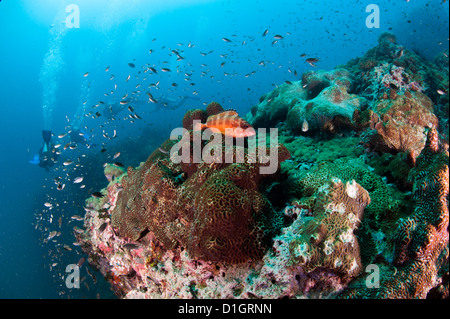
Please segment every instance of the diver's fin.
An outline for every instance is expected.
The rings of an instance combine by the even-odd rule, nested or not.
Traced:
[[[42,130],[42,135],[45,143],[48,144],[50,142],[51,138],[51,133],[53,133],[49,130]]]
[[[40,162],[39,158],[39,154],[35,154],[32,160],[29,161],[29,163],[34,164],[39,164]]]

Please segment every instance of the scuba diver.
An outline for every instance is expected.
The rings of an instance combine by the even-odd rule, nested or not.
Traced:
[[[51,167],[56,163],[58,155],[54,146],[51,140],[51,130],[42,130],[42,134],[44,141],[43,145],[40,149],[38,154],[35,154],[33,158],[29,163],[37,165],[44,168],[48,171],[50,167]]]
[[[116,103],[114,103],[106,105],[103,107],[102,114],[103,115],[110,120],[114,120],[120,112],[121,112],[127,108],[126,106],[122,105],[118,102]]]
[[[187,96],[183,96],[179,97],[176,99],[163,95],[162,94],[158,100],[157,98],[157,102],[158,106],[157,108],[158,110],[165,109],[170,109],[174,110],[179,108],[180,107],[185,105],[188,99],[195,100],[200,100],[199,98],[195,97]]]
[[[93,146],[95,146],[95,144],[90,142],[90,138],[88,134],[84,131],[78,128],[79,127],[74,127],[70,133],[70,138],[73,143],[79,144],[86,145],[87,148],[89,148]]]

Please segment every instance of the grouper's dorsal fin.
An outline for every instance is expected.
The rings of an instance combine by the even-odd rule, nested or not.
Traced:
[[[231,110],[227,110],[217,114],[216,116],[220,117],[227,116],[227,117],[234,116],[238,116],[238,114],[235,110],[229,109]]]

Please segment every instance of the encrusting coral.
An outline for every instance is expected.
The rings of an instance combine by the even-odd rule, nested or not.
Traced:
[[[127,175],[122,179],[123,191],[119,194],[116,206],[111,215],[112,226],[117,228],[119,234],[135,241],[151,231],[166,249],[172,249],[179,245],[187,249],[193,258],[236,263],[261,257],[267,248],[271,238],[278,232],[281,226],[281,217],[273,209],[271,205],[259,188],[263,178],[273,178],[275,175],[259,175],[259,167],[266,164],[250,162],[246,153],[241,163],[225,163],[225,156],[230,152],[236,159],[241,150],[245,154],[245,149],[235,146],[227,151],[222,144],[223,150],[221,159],[208,164],[203,162],[190,166],[175,164],[169,159],[169,154],[156,160],[151,155],[146,162],[136,169],[128,168]],[[277,145],[278,161],[283,161],[290,156],[283,145]],[[217,103],[208,110],[219,108]]]
[[[449,232],[448,228],[449,218],[449,156],[448,152],[439,150],[437,130],[431,129],[428,133],[427,144],[417,159],[416,167],[411,170],[409,177],[414,183],[413,190],[413,197],[415,201],[415,209],[408,218],[400,220],[394,236],[395,249],[394,254],[394,266],[383,268],[384,272],[380,279],[379,288],[360,287],[356,288],[349,288],[339,297],[344,298],[427,298],[430,294],[444,299],[449,297],[448,287],[449,265]]]
[[[332,180],[315,194],[317,201],[311,208],[312,215],[304,209],[292,206],[285,209],[287,215],[298,214],[298,218],[288,227],[283,228],[282,233],[274,236],[272,242],[264,252],[258,251],[254,254],[261,254],[261,258],[245,263],[210,262],[192,257],[188,250],[181,247],[168,250],[151,231],[138,241],[130,242],[115,231],[108,210],[114,210],[117,196],[122,192],[118,186],[125,175],[111,182],[107,188],[109,201],[102,198],[92,198],[87,201],[88,209],[85,218],[85,231],[77,236],[81,246],[89,255],[88,262],[99,268],[107,280],[111,282],[113,289],[119,296],[129,298],[276,298],[282,296],[294,298],[309,296],[330,296],[343,289],[347,283],[361,271],[358,245],[354,232],[360,223],[365,205],[370,201],[367,191],[353,181],[344,183],[339,180]],[[241,241],[242,247],[236,247],[241,252],[249,247],[257,248],[256,243]],[[234,179],[246,176],[236,171],[238,167],[227,166]],[[309,247],[302,254],[308,258],[299,258],[302,251],[298,249],[298,245],[304,247],[303,242]],[[215,174],[222,174],[223,170],[218,170]],[[237,229],[242,230],[242,226],[237,225]],[[265,199],[259,203],[264,205]],[[260,220],[261,225],[266,221]]]
[[[448,68],[443,68],[427,61],[415,53],[397,44],[395,36],[389,33],[385,33],[380,36],[378,45],[365,53],[364,57],[353,59],[345,66],[357,80],[355,84],[355,93],[366,98],[368,102],[368,108],[354,114],[355,126],[364,129],[369,127],[376,133],[370,137],[370,145],[376,151],[396,153],[409,151],[411,159],[417,157],[425,144],[426,132],[429,128],[438,129],[442,122],[448,123],[448,114],[441,114],[441,120],[435,115],[435,109],[444,101],[446,94],[436,93],[448,90]],[[373,67],[369,68],[364,67],[370,62]],[[376,66],[372,61],[377,61]],[[448,125],[443,131],[448,130]]]
[[[425,145],[425,132],[426,128],[437,128],[438,124],[438,119],[433,113],[433,105],[430,99],[420,92],[412,92],[414,93],[396,96],[394,99],[382,99],[376,103],[375,110],[379,115],[379,120],[374,126],[378,134],[371,141],[378,149],[383,148],[397,152],[411,152],[414,158],[418,155]]]
[[[309,99],[299,100],[290,109],[287,115],[286,121],[290,129],[296,132],[300,132],[304,121],[308,122],[308,129],[320,129],[334,132],[336,125],[347,126],[351,126],[351,120],[355,111],[360,109],[365,103],[365,99],[353,94],[348,93],[352,85],[351,76],[349,72],[343,69],[337,69],[330,72],[326,72],[320,71],[314,74],[310,74],[302,79],[302,86],[307,90]]]
[[[260,102],[257,106],[252,108],[252,114],[249,120],[255,127],[273,127],[279,122],[286,121],[290,129],[297,133],[302,131],[304,121],[308,122],[308,129],[322,129],[330,131],[334,131],[336,126],[347,126],[351,125],[351,121],[354,111],[360,109],[365,103],[365,99],[349,93],[352,88],[352,80],[351,75],[346,69],[337,69],[329,72],[321,71],[315,72],[311,71],[304,74],[301,81],[295,81],[288,84],[286,83],[269,93],[261,97]]]
[[[361,267],[359,246],[354,231],[360,224],[365,208],[370,202],[369,193],[353,180],[345,183],[338,179],[334,178],[319,188],[314,197],[314,206],[310,207],[311,213],[299,230],[293,232],[293,237],[289,244],[291,259],[294,264],[302,266],[305,272],[312,272],[320,267],[339,274],[340,279],[345,282],[359,274]]]
[[[372,200],[366,209],[366,215],[370,216],[370,219],[374,226],[379,227],[381,221],[390,214],[394,214],[402,209],[404,195],[394,186],[389,186],[383,181],[381,177],[374,173],[358,158],[351,159],[343,158],[330,162],[324,162],[315,166],[308,170],[293,173],[288,181],[290,185],[289,195],[293,201],[310,196],[314,193],[331,178],[338,178],[342,180],[354,180],[368,191]]]
[[[259,172],[267,164],[251,161],[248,155],[249,139],[242,145],[228,146],[222,142],[209,149],[208,141],[201,141],[199,147],[213,158],[212,162],[194,161],[194,119],[205,123],[207,117],[225,111],[219,103],[212,102],[206,108],[187,111],[182,121],[184,131],[182,140],[167,140],[136,168],[123,169],[111,163],[104,167],[109,184],[101,193],[108,196],[87,199],[84,231],[77,231],[77,238],[91,265],[97,267],[111,284],[117,296],[128,298],[449,298],[448,199],[448,59],[442,53],[433,64],[397,44],[395,36],[386,32],[380,36],[378,45],[365,54],[334,70],[304,72],[301,81],[287,81],[262,97],[245,118],[255,128],[277,127],[282,144],[275,148],[278,160],[276,173],[267,175]],[[190,162],[176,163],[170,151],[177,142],[188,148]],[[367,269],[379,268],[379,286],[367,285]],[[230,155],[236,160],[225,164],[224,157]],[[258,150],[258,154],[267,159],[269,154]]]

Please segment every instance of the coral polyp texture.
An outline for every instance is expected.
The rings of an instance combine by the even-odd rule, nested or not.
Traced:
[[[448,228],[449,218],[449,155],[447,151],[439,151],[437,131],[432,129],[428,133],[427,145],[417,159],[416,167],[411,170],[409,177],[413,182],[413,196],[415,204],[415,208],[410,217],[399,220],[397,228],[393,237],[395,246],[393,265],[385,270],[378,289],[350,289],[340,296],[342,297],[359,298],[423,298],[436,296],[448,299],[448,283],[449,265],[448,261],[449,249],[449,232]]]
[[[244,262],[250,259],[260,258],[267,248],[271,238],[280,230],[281,216],[274,211],[271,204],[260,190],[260,184],[264,178],[274,177],[274,175],[263,176],[259,174],[259,169],[263,164],[250,162],[244,148],[237,146],[227,149],[223,143],[222,157],[215,157],[212,163],[202,162],[188,166],[173,163],[167,154],[165,158],[156,159],[152,156],[136,169],[129,167],[126,176],[122,178],[123,191],[118,195],[117,203],[111,214],[111,222],[120,235],[135,241],[141,238],[147,232],[152,232],[166,249],[172,249],[179,245],[187,250],[193,258],[234,263]],[[240,163],[225,163],[226,155],[232,155],[235,159],[240,154],[245,154]],[[278,145],[277,159],[283,161],[286,154],[285,147]]]
[[[183,134],[182,139],[166,140],[139,166],[125,169],[114,164],[106,164],[104,171],[108,184],[100,193],[106,196],[87,198],[84,231],[76,231],[77,240],[88,255],[89,264],[101,271],[115,293],[121,298],[449,298],[449,255],[448,212],[449,208],[448,99],[448,51],[438,55],[434,61],[428,61],[398,44],[395,35],[385,33],[380,36],[377,45],[359,57],[331,71],[319,70],[304,72],[299,81],[287,81],[264,95],[244,118],[255,128],[277,128],[279,142],[270,148],[273,139],[258,140],[255,157],[250,156],[250,139],[240,140],[233,138],[233,145],[228,145],[225,138],[214,144],[216,137],[195,143],[200,131],[194,130],[193,121],[207,122],[208,117],[224,112],[224,108],[217,102],[187,111],[181,121]],[[273,174],[262,173],[263,169],[273,165],[276,169]],[[189,152],[182,162],[176,160],[183,151]],[[195,151],[203,154],[196,160]]]
[[[368,192],[353,180],[345,183],[338,179],[334,178],[320,187],[314,196],[314,206],[309,208],[312,212],[311,216],[305,218],[304,225],[294,232],[294,238],[288,243],[292,264],[301,265],[305,271],[309,273],[314,271],[318,268],[325,268],[329,271],[340,275],[340,280],[347,280],[359,274],[361,270],[360,252],[358,242],[354,232],[360,224],[365,208],[370,202],[370,197]]]

